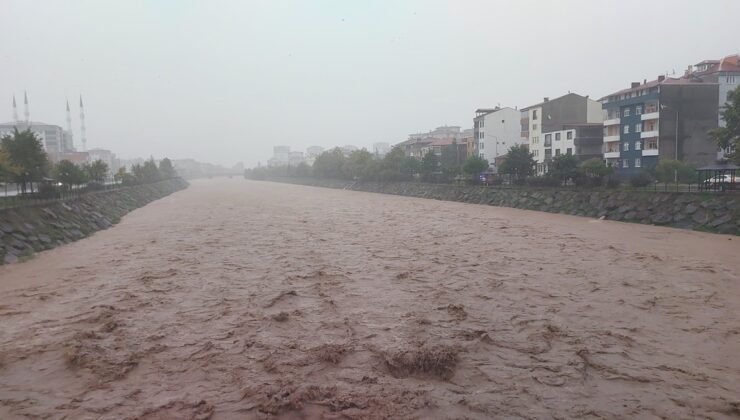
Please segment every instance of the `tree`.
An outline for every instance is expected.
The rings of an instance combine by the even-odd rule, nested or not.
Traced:
[[[104,162],[99,159],[93,162],[83,165],[83,168],[89,180],[99,183],[104,183],[107,176],[109,170],[108,165]]]
[[[400,147],[394,147],[390,152],[385,155],[379,166],[378,177],[379,181],[399,181],[411,179],[412,176],[420,170],[420,162],[412,157],[407,157],[404,152]]]
[[[584,186],[599,186],[603,184],[604,178],[613,172],[613,168],[607,166],[601,158],[592,158],[581,163],[578,169],[578,174],[574,180],[577,185]]]
[[[655,167],[654,172],[658,181],[666,183],[673,182],[677,179],[680,182],[689,183],[697,180],[696,171],[693,165],[681,161],[666,159],[661,159]]]
[[[487,170],[489,166],[489,162],[483,158],[476,156],[471,156],[464,163],[462,168],[463,172],[469,175],[474,176],[479,174]]]
[[[521,183],[529,176],[534,175],[536,162],[533,158],[526,145],[515,145],[510,148],[506,155],[504,155],[502,163],[499,166],[499,172],[511,175],[514,177],[515,181]]]
[[[113,177],[115,182],[125,185],[130,185],[134,183],[134,175],[128,173],[126,167],[122,165]]]
[[[54,167],[54,175],[58,181],[62,183],[64,188],[71,191],[72,186],[84,184],[87,180],[87,173],[79,166],[68,160],[62,160]]]
[[[548,175],[556,179],[561,183],[564,183],[571,179],[574,179],[578,173],[578,162],[575,156],[567,154],[560,155],[553,158],[549,166],[549,170]]]
[[[161,180],[161,175],[157,166],[153,158],[148,159],[150,160],[145,161],[142,167],[143,181],[149,183],[155,182]]]
[[[365,149],[357,150],[352,152],[349,157],[344,160],[342,169],[342,173],[353,179],[362,179],[371,178],[373,175],[370,169],[374,158],[373,154]]]
[[[177,173],[170,159],[165,158],[160,161],[159,166],[159,171],[162,178],[167,179],[176,177]]]
[[[422,159],[420,167],[420,172],[423,178],[428,179],[431,175],[439,170],[439,158],[433,150],[429,150]]]
[[[727,94],[727,103],[722,107],[721,115],[726,125],[725,127],[719,127],[710,131],[708,136],[722,149],[728,148],[732,151],[726,157],[740,164],[740,86]]]
[[[20,132],[16,129],[13,134],[4,136],[0,141],[0,147],[7,154],[7,158],[13,168],[15,168],[14,177],[15,182],[21,185],[21,191],[25,193],[29,185],[33,193],[33,182],[41,181],[48,173],[49,163],[41,142],[31,130]]]
[[[440,165],[443,173],[446,178],[452,178],[460,173],[461,167],[459,152],[457,147],[457,143],[453,143],[452,145],[442,146],[441,152]]]
[[[6,151],[0,148],[0,182],[5,183],[12,182],[18,174],[18,168],[11,162],[9,157]]]
[[[320,178],[325,178],[342,179],[346,178],[343,170],[345,158],[340,148],[334,148],[334,149],[321,153],[316,159],[313,166],[314,170],[314,175]]]

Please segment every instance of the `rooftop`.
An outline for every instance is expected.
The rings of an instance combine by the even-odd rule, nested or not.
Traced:
[[[573,96],[577,96],[579,97],[588,99],[588,96],[585,96],[570,92],[566,94],[556,98],[552,99],[546,97],[543,101],[534,105],[531,105],[527,107],[521,109],[521,111],[527,111],[533,108],[539,107],[546,103],[553,102],[557,101],[566,97]]]
[[[668,78],[664,76],[659,76],[658,79],[641,83],[637,82],[633,83],[634,87],[623,89],[606,95],[598,100],[601,101],[612,96],[616,96],[641,90],[660,86],[661,85],[707,85],[711,83],[701,82],[703,81],[684,78]]]

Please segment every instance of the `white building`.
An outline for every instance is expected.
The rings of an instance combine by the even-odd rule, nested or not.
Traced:
[[[268,160],[268,166],[272,167],[277,166],[284,166],[289,164],[290,158],[290,146],[273,146],[273,157]]]
[[[30,129],[42,143],[46,152],[50,154],[57,154],[75,151],[71,142],[71,136],[67,134],[60,126],[38,122],[31,121],[27,123],[23,121],[0,124],[0,137],[7,135],[12,135],[15,129],[19,131],[24,131]]]
[[[513,108],[507,107],[502,108],[497,107],[489,109],[478,109],[474,118],[474,122],[473,135],[475,143],[475,154],[489,161],[490,165],[495,168],[496,166],[496,159],[506,154],[511,147],[523,144],[527,144],[527,141],[521,137],[521,112]]]

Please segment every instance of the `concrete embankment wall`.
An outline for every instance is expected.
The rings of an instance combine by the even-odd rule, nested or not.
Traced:
[[[271,181],[371,192],[490,205],[590,217],[603,217],[610,220],[659,225],[729,234],[740,235],[740,193],[695,193],[673,192],[647,192],[616,190],[601,190],[597,191],[581,190],[535,189],[531,188],[509,189],[474,186],[461,186],[442,184],[427,184],[415,182],[384,183],[372,182],[356,183],[336,180],[276,178]]]
[[[0,265],[15,262],[34,253],[68,243],[85,237],[99,230],[107,228],[116,223],[128,212],[187,187],[188,183],[180,178],[150,184],[128,187],[110,191],[91,192],[75,199],[55,202],[49,204],[29,206],[0,210]]]

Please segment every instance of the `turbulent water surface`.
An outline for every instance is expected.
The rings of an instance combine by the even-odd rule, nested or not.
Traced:
[[[32,417],[51,418],[233,419],[278,416],[289,418],[492,418],[737,418],[740,414],[740,238],[510,209],[232,179],[195,182],[188,188],[131,213],[118,225],[79,242],[40,255],[28,262],[0,268],[0,418]]]

